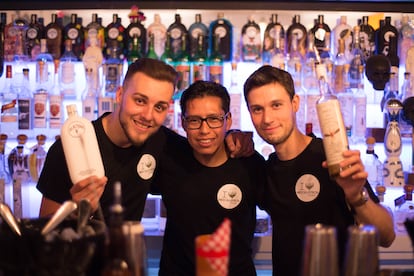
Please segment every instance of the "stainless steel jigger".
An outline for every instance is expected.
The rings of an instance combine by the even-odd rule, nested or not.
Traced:
[[[328,226],[320,224],[308,225],[305,230],[305,241],[303,254],[302,273],[303,276],[335,276],[339,275],[338,264],[338,251],[336,235],[336,228],[332,226]]]
[[[345,259],[344,272],[344,276],[370,276],[379,275],[378,242],[378,237],[376,228],[371,225],[361,225],[359,226],[352,226],[348,227],[348,240]]]

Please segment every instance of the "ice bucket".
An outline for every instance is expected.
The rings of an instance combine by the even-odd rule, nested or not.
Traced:
[[[88,223],[94,230],[90,236],[86,236],[75,238],[71,240],[63,238],[60,233],[62,230],[71,228],[76,231],[77,224],[76,220],[70,219],[64,221],[57,227],[54,238],[49,240],[40,234],[42,227],[47,223],[47,219],[21,219],[20,224],[22,235],[18,236],[12,231],[6,223],[0,223],[0,276],[7,275],[80,275],[98,275],[99,271],[102,266],[102,255],[104,251],[105,233],[105,226],[102,221],[90,220]]]

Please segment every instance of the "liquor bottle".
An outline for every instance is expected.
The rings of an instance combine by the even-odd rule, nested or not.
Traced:
[[[46,128],[47,116],[47,101],[49,93],[51,88],[48,75],[48,71],[47,67],[49,62],[46,62],[42,60],[38,60],[36,64],[38,69],[38,75],[37,73],[38,78],[36,82],[36,86],[35,91],[33,96],[34,110],[34,115],[33,124],[34,128]]]
[[[295,70],[293,74],[292,73],[294,83],[295,91],[295,95],[296,93],[299,97],[300,102],[298,111],[296,113],[296,119],[297,125],[299,129],[302,133],[305,133],[306,129],[305,130],[306,122],[306,94],[302,85],[302,63],[300,62],[296,62],[294,68]]]
[[[316,105],[317,112],[322,135],[323,143],[328,167],[328,171],[331,178],[334,178],[338,176],[340,172],[340,168],[339,163],[344,159],[343,154],[344,151],[349,149],[349,145],[339,102],[336,96],[331,91],[326,80],[326,65],[318,63],[317,68],[317,72],[321,96]]]
[[[43,38],[43,30],[44,26],[43,26],[39,23],[37,18],[37,14],[31,14],[31,18],[26,34],[26,41],[27,53],[31,60],[34,60],[39,52],[40,52],[40,39]]]
[[[26,33],[28,25],[27,20],[20,18],[16,18],[13,23],[16,33],[15,37],[15,41],[13,61],[14,77],[18,76],[22,76],[23,69],[28,67],[29,56],[27,55],[26,40]]]
[[[10,62],[14,60],[13,59],[15,52],[15,46],[16,42],[17,30],[15,26],[14,27],[15,14],[11,14],[11,22],[7,23],[6,18],[7,20],[7,14],[5,15],[4,26],[4,58],[6,62]]]
[[[305,134],[310,137],[315,138],[316,138],[316,136],[313,132],[313,124],[311,123],[306,123],[305,126]]]
[[[292,24],[288,27],[287,32],[287,52],[290,53],[293,46],[294,39],[296,42],[297,51],[301,54],[302,58],[304,58],[306,54],[307,36],[307,32],[306,27],[302,24],[300,22],[300,15],[295,15],[292,20]]]
[[[367,112],[367,97],[364,88],[365,76],[364,78],[365,73],[364,66],[360,64],[359,69],[360,78],[359,76],[359,82],[356,89],[354,91],[354,109],[355,107],[354,116],[354,141],[357,143],[362,141],[365,137],[366,130]]]
[[[361,75],[359,71],[359,67],[365,65],[364,55],[362,50],[360,46],[360,29],[359,25],[354,27],[353,38],[354,36],[353,41],[351,52],[351,57],[349,74],[350,86],[352,89],[356,89],[358,85],[359,85],[361,80],[360,79]]]
[[[138,38],[137,34],[135,34],[132,40],[132,44],[130,46],[129,52],[127,55],[128,66],[129,65],[131,64],[142,57],[140,46],[139,38]]]
[[[190,77],[190,68],[189,55],[186,49],[187,45],[187,36],[184,32],[181,39],[181,48],[180,55],[176,60],[175,64],[175,68],[177,72],[177,85],[175,93],[173,96],[173,99],[176,100],[180,98],[183,91],[189,86],[191,82]]]
[[[293,35],[293,37],[291,37],[290,49],[288,53],[287,60],[287,70],[290,74],[294,74],[298,71],[296,67],[298,63],[302,65],[304,59],[298,48],[298,44],[299,38],[298,40],[297,35]]]
[[[61,60],[54,60],[54,77],[53,88],[50,90],[48,102],[49,108],[49,128],[54,129],[60,129],[62,125],[62,118],[63,120],[62,109],[63,106],[62,101],[62,92],[61,86],[59,70],[61,73],[62,71],[60,64]]]
[[[62,49],[61,51],[62,43],[62,27],[61,25],[57,23],[57,14],[53,13],[51,16],[51,21],[45,28],[45,34],[47,42],[47,49],[54,59],[58,59],[61,57]]]
[[[314,40],[314,44],[317,49],[319,54],[322,59],[329,58],[330,54],[331,36],[331,30],[329,26],[324,22],[324,15],[318,15],[318,18],[314,26],[310,30],[313,35]]]
[[[5,57],[4,54],[4,50],[5,44],[4,46],[5,38],[5,29],[7,18],[7,13],[3,12],[1,13],[0,14],[0,78],[2,77],[4,70],[4,61]]]
[[[364,59],[365,61],[376,52],[375,37],[375,31],[373,27],[368,23],[368,16],[364,16],[363,15],[361,24],[359,25],[360,29],[360,42],[361,48],[364,54]]]
[[[100,81],[100,75],[99,73],[102,65],[103,59],[103,55],[101,49],[97,44],[97,37],[91,35],[90,40],[90,46],[86,49],[82,60],[84,65],[86,74],[88,77],[86,80],[86,91],[90,85],[93,91],[99,91]],[[92,109],[88,109],[88,114],[90,114]]]
[[[208,37],[208,28],[203,22],[202,24],[202,19],[201,14],[196,14],[195,17],[195,22],[188,27],[189,41],[189,49],[190,59],[194,59],[196,54],[199,50],[200,45],[198,40],[200,35],[204,36],[203,43],[203,51],[205,51],[206,56],[207,54],[208,42],[206,38]]]
[[[60,79],[59,80],[61,92],[61,95],[66,99],[75,99],[77,96],[76,90],[75,73],[75,65],[78,60],[72,49],[73,44],[71,39],[67,39],[65,42],[65,50],[62,56],[59,61],[59,75]]]
[[[187,40],[183,47],[183,41],[181,40],[185,37],[186,39],[188,33],[186,28],[181,22],[181,17],[179,14],[175,14],[175,21],[167,28],[167,32],[171,33],[170,34],[170,43],[172,56],[174,60],[178,60],[183,54],[183,52],[187,52],[188,50],[188,42]]]
[[[239,87],[238,83],[237,63],[236,61],[232,61],[231,66],[231,85],[229,89],[230,101],[230,109],[232,120],[232,128],[237,129],[241,129],[241,103],[242,99],[241,94],[241,87]]]
[[[313,131],[316,136],[321,137],[321,133],[318,119],[317,114],[316,108],[314,108],[316,103],[320,97],[320,93],[318,87],[316,72],[315,61],[311,66],[309,71],[304,71],[303,81],[303,85],[306,92],[306,123],[311,123],[313,127]]]
[[[224,13],[218,13],[218,18],[210,23],[209,28],[209,48],[212,53],[215,47],[216,39],[217,34],[220,40],[218,43],[219,47],[217,51],[221,56],[222,61],[230,61],[233,57],[233,28],[232,24],[228,20],[224,18]]]
[[[104,113],[109,112],[113,112],[114,108],[114,99],[115,95],[111,94],[106,92],[104,86],[101,90],[100,88],[100,92],[98,96],[98,117],[102,116]]]
[[[16,152],[13,159],[14,160],[10,160],[10,154],[9,157],[9,162],[12,161],[12,162],[11,165],[13,168],[13,172],[12,176],[13,182],[13,213],[16,218],[22,218],[23,216],[22,187],[30,181],[30,176],[28,162],[28,155],[24,151],[24,146],[18,145],[16,148]]]
[[[12,85],[13,80],[12,77],[12,65],[6,65],[6,73],[5,84],[3,92],[3,100],[1,108],[1,131],[8,134],[10,138],[16,138],[18,131],[18,117],[17,98],[17,94]]]
[[[338,93],[337,92],[337,97],[340,104],[343,120],[345,126],[346,132],[346,133],[349,138],[350,139],[353,134],[352,132],[353,128],[354,114],[354,99],[352,91],[350,88],[349,81],[349,69],[350,65],[349,64],[345,64],[343,68],[344,79],[343,80],[343,91]]]
[[[388,52],[386,55],[390,62],[391,66],[391,67],[390,71],[396,74],[397,78],[396,80],[397,82],[396,84],[398,88],[399,86],[399,71],[400,59],[397,53],[398,49],[398,37],[391,34],[388,38],[388,43],[389,41],[388,48]]]
[[[394,214],[395,228],[397,232],[405,232],[406,230],[404,223],[407,219],[411,219],[414,218],[414,204],[412,200],[413,186],[414,185],[406,184],[408,185],[404,185],[404,195],[403,195],[393,201],[395,205]]]
[[[154,34],[151,34],[150,37],[148,46],[148,50],[146,54],[146,57],[154,59],[159,59],[156,53],[155,54],[154,42],[155,44]]]
[[[271,65],[280,69],[285,70],[286,66],[286,56],[284,51],[283,50],[280,37],[280,33],[283,31],[279,25],[276,25],[274,29],[274,46],[273,51],[271,55]]]
[[[9,174],[6,168],[6,158],[5,151],[7,138],[8,138],[7,134],[2,133],[0,136],[0,202],[6,203],[6,188],[9,184],[11,179]]]
[[[154,36],[154,50],[157,56],[160,58],[164,52],[166,37],[166,35],[167,29],[165,25],[161,23],[161,18],[159,14],[154,14],[154,22],[149,25],[147,29],[147,39],[148,37],[148,40],[152,33]]]
[[[347,16],[342,15],[344,16],[340,16],[339,22],[333,29],[331,35],[331,40],[332,44],[331,48],[332,52],[332,56],[336,56],[337,55],[338,43],[338,39],[343,39],[345,47],[344,52],[345,56],[349,61],[350,59],[351,45],[352,45],[353,37],[352,28],[347,22]]]
[[[335,56],[334,65],[333,71],[334,77],[333,89],[334,93],[343,93],[344,91],[344,82],[345,76],[344,67],[347,62],[345,55],[345,42],[343,39],[339,39],[338,44],[338,46],[337,55]]]
[[[398,37],[398,31],[395,26],[391,25],[391,18],[390,16],[386,16],[384,21],[384,25],[380,26],[376,33],[376,53],[378,54],[387,55],[389,51],[390,43],[390,37],[394,35],[397,39]],[[397,48],[398,50],[398,44],[397,46],[396,44]]]
[[[102,50],[104,47],[104,41],[105,43],[104,36],[104,29],[102,25],[98,22],[98,16],[95,12],[92,15],[92,21],[88,24],[86,26],[84,30],[85,51],[91,44],[90,38],[93,37],[97,40],[96,45],[97,46]]]
[[[106,245],[106,253],[105,264],[102,271],[102,276],[111,276],[115,275],[124,276],[132,276],[132,265],[128,261],[127,252],[127,244],[125,236],[123,230],[123,212],[121,188],[121,183],[117,181],[114,185],[114,202],[110,208],[110,215],[108,229],[108,236],[109,240]]]
[[[112,45],[109,45],[109,55],[107,59],[104,64],[105,87],[106,93],[115,94],[117,90],[121,85],[122,81],[123,67],[123,62],[120,57],[121,53],[117,43],[112,40]]]
[[[18,130],[25,130],[25,133],[30,136],[29,132],[33,128],[32,115],[32,100],[33,96],[30,87],[29,73],[29,69],[25,68],[23,71],[23,78],[20,86],[17,92],[18,100]]]
[[[279,39],[280,44],[282,48],[281,49],[284,53],[285,51],[285,32],[283,27],[278,21],[278,15],[276,14],[272,14],[270,18],[270,21],[266,27],[265,32],[264,30],[263,45],[263,61],[266,65],[271,63],[271,59],[273,55],[275,47],[275,39]],[[277,31],[276,29],[277,26]]]
[[[219,33],[213,37],[213,39],[214,47],[209,57],[208,66],[208,80],[216,83],[223,84],[223,57],[221,52],[220,51],[220,45],[221,41]]]
[[[140,46],[141,56],[145,56],[146,52],[147,36],[147,31],[144,26],[144,25],[140,22],[145,20],[145,17],[142,16],[138,10],[138,7],[134,6],[133,6],[130,13],[129,14],[130,23],[127,27],[125,33],[125,38],[128,51],[127,55],[128,55],[130,50],[132,50],[133,40],[135,36],[138,37],[138,42],[139,40]]]
[[[33,182],[37,182],[43,167],[44,162],[46,157],[46,151],[44,147],[46,138],[46,136],[42,134],[38,134],[40,135],[36,135],[36,139],[37,143],[32,147],[30,149],[30,154],[28,157],[28,162],[30,177]]]
[[[401,64],[405,66],[405,62],[407,55],[407,50],[414,46],[414,29],[410,24],[408,15],[403,15],[402,18],[401,22],[401,26],[399,30],[399,39],[398,44],[399,46],[398,51],[398,55],[403,64]]]
[[[72,44],[71,46],[73,53],[76,57],[77,60],[81,60],[83,56],[85,48],[84,31],[85,33],[83,26],[79,23],[77,14],[73,13],[72,12],[70,22],[64,27],[63,34],[63,41],[65,41],[70,40]]]
[[[97,83],[96,82],[97,75],[92,68],[85,67],[85,77],[86,81],[85,88],[83,92],[81,97],[82,101],[82,117],[86,118],[87,120],[92,121],[96,119],[97,115],[97,108],[98,92],[99,92]]]
[[[124,32],[125,28],[124,27],[121,23],[121,18],[117,16],[119,15],[115,13],[114,12],[112,22],[106,26],[104,30],[105,36],[105,46],[104,55],[105,59],[110,57],[111,47],[116,47],[120,50],[119,57],[122,61],[124,58],[124,47],[125,49],[124,40]]]
[[[395,72],[391,72],[389,81],[385,86],[384,90],[384,94],[382,98],[380,103],[381,111],[384,112],[386,111],[386,102],[390,99],[397,99],[399,94],[398,91],[399,91],[398,82],[398,77]]]
[[[66,162],[72,183],[77,183],[83,179],[93,175],[100,177],[104,176],[105,172],[96,136],[95,130],[91,122],[85,118],[78,115],[76,104],[66,105],[68,117],[61,129],[61,139]]]
[[[261,47],[262,49],[261,41],[260,28],[258,24],[254,21],[253,16],[250,16],[247,23],[243,25],[241,33],[240,45],[241,51],[241,59],[246,62],[256,62],[260,61],[261,57]]]
[[[403,104],[404,105],[406,105],[407,101],[405,101],[409,98],[414,97],[414,91],[411,78],[411,73],[409,72],[405,72],[404,75],[404,81],[401,87],[401,92],[399,96],[399,98]],[[400,124],[400,128],[401,136],[404,137],[412,137],[412,126],[407,120],[406,115],[405,117],[406,112],[401,112]]]
[[[197,50],[192,58],[191,63],[191,76],[192,82],[194,82],[200,80],[207,80],[207,55],[206,51],[205,42],[206,36],[200,33],[198,36],[198,46]]]
[[[173,61],[170,44],[171,41],[169,32],[167,32],[166,35],[165,46],[164,51],[160,58],[160,60],[161,60],[167,64],[172,65],[173,65],[174,61]]]
[[[373,189],[375,189],[377,185],[381,185],[382,183],[382,164],[378,156],[375,152],[375,145],[376,141],[374,137],[371,136],[366,139],[366,144],[367,148],[364,156],[363,163],[368,174],[368,178],[367,179]]]

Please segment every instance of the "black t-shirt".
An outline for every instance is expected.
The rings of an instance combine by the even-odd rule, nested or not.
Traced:
[[[251,157],[246,158],[230,159],[219,167],[206,167],[200,164],[193,156],[191,147],[187,145],[182,147],[169,147],[169,154],[163,155],[165,158],[161,160],[161,167],[154,180],[153,192],[162,193],[162,198],[167,210],[167,219],[160,265],[159,275],[166,275],[170,276],[177,275],[183,276],[188,275],[195,275],[195,239],[197,235],[213,233],[226,217],[232,221],[232,229],[229,268],[229,275],[256,275],[252,254],[251,245],[254,233],[256,218],[256,207],[258,194],[263,187],[265,179],[264,174],[264,158],[257,153]]]
[[[301,266],[305,226],[320,223],[336,227],[338,241],[339,261],[342,262],[346,241],[347,227],[355,223],[353,215],[346,202],[343,190],[336,182],[330,179],[327,169],[322,168],[322,162],[326,160],[321,139],[315,137],[304,151],[297,157],[288,161],[280,161],[274,152],[267,162],[267,175],[268,179],[265,189],[265,208],[271,216],[273,224],[272,251],[273,259],[273,275],[299,275]],[[365,186],[370,190],[371,197],[373,194],[369,184]],[[379,202],[375,196],[374,201]]]
[[[154,173],[158,166],[160,156],[168,139],[172,143],[184,140],[167,128],[163,127],[148,139],[144,145],[140,147],[131,146],[126,148],[119,147],[112,143],[104,131],[102,124],[102,118],[109,114],[105,114],[93,122],[104,166],[105,171],[108,181],[100,201],[105,218],[107,219],[109,215],[109,207],[113,202],[113,185],[116,181],[120,181],[122,185],[122,203],[125,208],[124,216],[125,220],[140,220],[143,212],[148,191],[149,192]],[[42,172],[37,185],[37,188],[45,197],[62,204],[65,200],[70,200],[71,196],[69,191],[72,186],[67,167],[61,142],[59,139],[51,147],[48,152]]]

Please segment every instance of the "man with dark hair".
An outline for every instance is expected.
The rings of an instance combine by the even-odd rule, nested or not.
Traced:
[[[64,201],[72,199],[77,202],[85,198],[89,200],[95,211],[100,203],[106,219],[109,214],[109,207],[113,202],[113,185],[116,181],[120,181],[122,185],[122,203],[125,208],[124,219],[129,220],[140,220],[143,212],[146,199],[155,172],[158,166],[159,158],[165,148],[182,143],[185,139],[162,125],[166,117],[175,86],[177,75],[176,71],[170,66],[160,61],[154,59],[142,58],[129,66],[122,87],[118,88],[115,98],[116,106],[114,112],[104,114],[93,122],[105,170],[105,177],[99,178],[93,176],[76,183],[71,182],[64,156],[61,141],[55,142],[49,150],[37,187],[43,195],[40,211],[40,216],[48,216],[54,213]],[[231,138],[229,146],[234,148]]]
[[[270,214],[273,224],[272,248],[273,260],[273,275],[299,275],[300,271],[305,229],[306,225],[321,223],[336,226],[340,253],[340,261],[342,261],[346,242],[347,227],[356,223],[371,224],[377,228],[379,235],[379,241],[381,246],[390,246],[395,237],[393,226],[392,216],[380,205],[367,180],[367,174],[364,170],[359,151],[355,150],[348,150],[343,153],[345,159],[340,163],[341,169],[340,175],[334,180],[330,179],[326,164],[324,151],[321,139],[307,136],[299,131],[296,124],[296,113],[299,108],[300,97],[295,93],[293,81],[289,73],[271,66],[263,66],[248,77],[244,85],[244,95],[253,124],[258,133],[265,141],[273,146],[276,151],[268,157],[266,164],[267,181],[264,191],[264,203],[263,208]]]
[[[179,276],[195,275],[195,238],[199,235],[210,234],[214,232],[225,218],[230,218],[232,227],[231,243],[229,258],[229,270],[228,275],[256,275],[251,248],[256,222],[256,204],[265,181],[264,172],[264,158],[257,152],[249,157],[233,159],[229,158],[224,140],[226,131],[230,129],[232,121],[230,110],[230,97],[225,87],[214,82],[198,81],[188,87],[181,96],[180,102],[182,113],[182,124],[187,135],[188,145],[180,147],[169,147],[168,152],[161,161],[161,167],[154,181],[154,186],[161,195],[167,210],[167,218],[161,258],[159,275]]]

